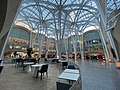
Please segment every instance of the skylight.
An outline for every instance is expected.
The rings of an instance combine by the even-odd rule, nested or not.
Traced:
[[[28,26],[34,31],[34,29],[36,33],[37,32],[40,30],[40,32],[44,32],[41,34],[45,34],[45,30],[46,31],[52,36],[49,37],[53,37],[57,39],[58,40],[63,38],[67,38],[70,34],[71,32],[75,33],[76,29],[78,33],[80,33],[83,27],[87,25],[89,26],[91,25],[95,25],[96,20],[94,20],[93,13],[95,14],[99,14],[97,8],[96,4],[95,4],[94,0],[23,0],[23,3],[19,11],[19,13],[17,17],[16,22],[27,22]],[[26,26],[24,25],[23,25],[21,26]]]

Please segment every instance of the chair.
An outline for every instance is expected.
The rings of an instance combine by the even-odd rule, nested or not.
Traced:
[[[55,63],[56,61],[56,59],[54,59],[50,61],[52,62],[50,63]]]
[[[57,81],[56,83],[57,89],[58,90],[69,90],[72,85],[65,83]]]
[[[63,69],[68,66],[68,62],[62,62],[62,67]]]
[[[57,60],[56,58],[56,63],[60,63],[58,58]]]
[[[70,66],[69,64],[67,68],[70,69],[76,69],[75,65],[71,64]]]
[[[29,63],[30,62],[34,62],[34,64],[36,64],[36,60],[37,59],[34,58],[30,59]]]
[[[48,71],[47,73],[48,69],[48,64],[46,64],[42,66],[41,69],[37,71],[37,76],[36,76],[37,78],[40,72],[41,74],[41,78],[42,80],[42,75],[46,72],[47,77],[48,75]]]
[[[45,63],[48,61],[46,57],[44,60]]]

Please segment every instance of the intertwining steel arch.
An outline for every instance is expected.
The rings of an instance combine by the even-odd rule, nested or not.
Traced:
[[[45,27],[47,27],[47,31],[58,40],[59,39],[68,37],[72,31],[70,30],[73,26],[74,28],[72,32],[74,32],[74,31],[76,27],[78,31],[76,32],[80,32],[81,31],[81,27],[85,25],[85,24],[89,22],[96,26],[96,23],[94,19],[95,19],[93,15],[92,14],[92,13],[96,14],[98,14],[98,11],[95,2],[92,0],[43,0],[45,1],[41,0],[23,0],[23,3],[19,12],[18,17],[16,21],[19,22],[29,23],[33,29],[37,29],[41,27],[40,31],[45,32]],[[93,12],[91,13],[89,12]],[[88,24],[87,26],[89,26]],[[92,19],[89,19],[90,18]]]

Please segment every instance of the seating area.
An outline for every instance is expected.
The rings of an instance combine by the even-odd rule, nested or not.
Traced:
[[[81,82],[80,77],[77,81],[72,84],[64,82],[58,81],[56,82],[57,90],[82,90],[82,80]]]
[[[58,79],[62,79],[67,81],[63,82],[56,80],[56,86],[57,90],[68,90],[72,87],[75,87],[73,86],[74,84],[75,83],[79,81],[77,80],[82,81],[78,78],[81,77],[80,74],[80,69],[78,68],[76,68],[76,66],[78,67],[75,63],[67,60],[52,59],[48,59],[46,57],[42,63],[37,63],[36,65],[36,59],[28,59],[30,60],[23,59],[25,60],[20,59],[16,59],[15,66],[17,66],[17,68],[20,68],[20,66],[23,67],[23,71],[26,71],[30,73],[31,71],[32,77],[30,78],[34,77],[39,79],[39,77],[41,81],[42,80],[44,76],[44,79],[46,74],[46,80],[48,77],[48,72],[49,64],[57,65],[57,69],[58,68],[62,71],[59,73],[61,73],[58,77]],[[80,85],[83,83],[79,83]],[[57,64],[58,62],[59,64],[59,65]],[[81,90],[80,87],[79,90]]]
[[[32,69],[32,70],[27,72],[25,71],[27,70],[23,71],[22,67],[15,68],[14,65],[16,64],[4,64],[4,68],[1,74],[0,75],[0,87],[3,87],[3,90],[41,90],[68,90],[96,90],[99,88],[101,88],[101,90],[115,90],[115,88],[117,88],[116,90],[119,90],[120,88],[119,84],[120,80],[120,78],[115,76],[119,76],[120,71],[113,65],[115,64],[110,64],[106,65],[99,62],[85,61],[78,62],[78,63],[80,70],[81,71],[77,71],[79,70],[75,63],[74,64],[70,63],[69,66],[74,65],[76,69],[73,69],[69,68],[68,70],[69,65],[66,69],[62,69],[60,64],[58,64],[48,63],[48,69],[47,68],[48,75],[46,75],[46,71],[43,76],[42,74],[42,80],[41,78],[41,74],[39,71],[39,75],[37,79],[36,76],[37,70],[41,70],[42,68],[41,69],[37,67],[40,67],[47,63],[44,63],[44,61],[37,64],[31,65]],[[75,77],[71,82],[70,77],[70,76],[74,77],[77,76],[75,80]],[[77,73],[81,72],[80,75]],[[71,72],[75,74],[70,74]],[[69,74],[69,77],[65,77],[68,76]],[[114,79],[114,83],[113,81]],[[111,68],[108,68],[109,67]],[[82,77],[79,77],[80,76]],[[73,81],[74,80],[76,81]],[[64,89],[61,89],[62,88]]]
[[[58,77],[58,81],[56,82],[57,88],[57,90],[82,90],[82,86],[81,88],[82,84],[81,75],[80,68],[76,68],[75,65],[78,66],[78,65],[74,63],[70,63],[72,64],[67,65],[67,68],[63,70],[63,71]]]
[[[65,60],[62,61],[61,59],[59,64],[59,66],[58,63],[56,63],[56,59],[52,59],[52,60],[55,60],[55,63],[51,63],[51,62],[44,62],[44,60],[39,63],[36,64],[34,63],[35,61],[32,60],[27,61],[25,60],[24,62],[23,60],[19,59],[14,60],[15,61],[14,63],[12,61],[11,64],[9,64],[11,68],[11,70],[13,68],[15,70],[15,73],[16,71],[19,72],[19,74],[21,74],[22,75],[22,74],[25,74],[29,76],[29,79],[33,79],[35,77],[37,79],[42,81],[50,79],[55,78],[56,80],[53,81],[56,82],[55,87],[54,88],[62,87],[56,90],[60,90],[63,87],[64,88],[64,90],[68,90],[66,88],[64,88],[64,85],[65,83],[62,82],[60,83],[58,82],[59,76],[63,72],[64,69],[66,71],[68,67],[70,69],[71,68],[72,69],[74,65],[73,64],[68,65],[69,63],[68,61]],[[72,84],[69,83],[69,81],[66,81],[68,83],[69,86],[72,86]],[[19,64],[15,62],[18,62],[19,61]],[[61,85],[63,84],[63,86],[61,87]],[[25,76],[24,78],[27,77]],[[59,60],[57,60],[58,62]],[[15,65],[15,67],[13,67]],[[63,67],[65,68],[63,69]],[[57,72],[56,72],[57,69]],[[55,76],[54,73],[55,73]],[[18,65],[20,65],[18,66]],[[53,67],[51,68],[51,67]],[[53,69],[53,68],[55,68]],[[56,69],[54,70],[54,69]],[[3,72],[4,73],[4,71]],[[56,74],[58,74],[56,75]],[[51,75],[53,75],[51,76]],[[62,67],[62,68],[61,68]],[[74,67],[75,68],[75,67]],[[7,69],[6,69],[7,70]],[[51,70],[52,69],[52,70]],[[53,70],[53,71],[52,71]],[[24,76],[24,75],[23,75]],[[51,77],[52,77],[52,78]],[[67,84],[66,84],[67,85]],[[70,88],[70,87],[69,88]],[[55,90],[55,89],[54,90]]]

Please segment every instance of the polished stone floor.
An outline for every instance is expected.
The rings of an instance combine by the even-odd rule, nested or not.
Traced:
[[[45,74],[42,80],[39,78],[33,78],[31,73],[29,72],[23,71],[22,68],[15,68],[13,64],[4,64],[4,69],[0,76],[0,90],[56,90],[56,81],[59,79],[57,78],[61,72],[61,68],[60,68],[55,64],[49,64],[48,71],[48,76],[47,78]]]
[[[81,73],[83,85],[83,88],[81,89],[86,90],[120,90],[120,69],[116,69],[115,65],[113,64],[115,63],[105,63],[107,64],[100,62],[85,61],[81,61],[79,65],[81,69]]]
[[[29,72],[23,71],[22,68],[16,68],[15,69],[14,64],[4,64],[4,69],[0,76],[0,90],[56,90],[56,81],[59,79],[57,78],[62,71],[62,70],[59,65],[55,64],[49,64],[48,74],[48,78],[44,75],[43,79],[41,81],[40,78],[33,78],[31,73]],[[79,61],[78,64],[79,65],[81,70],[82,84],[82,90],[120,90],[120,69],[116,69],[113,63],[107,63],[107,64],[99,62],[87,61]]]

